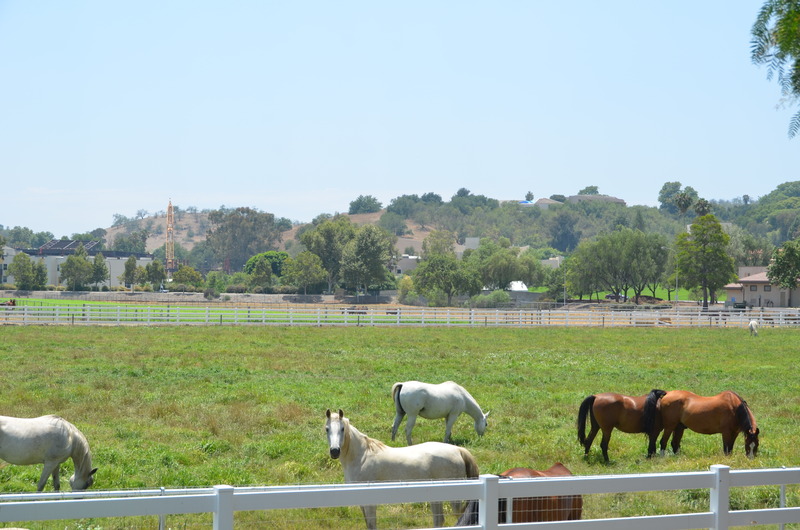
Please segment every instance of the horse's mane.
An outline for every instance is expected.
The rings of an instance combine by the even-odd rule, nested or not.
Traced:
[[[350,420],[346,418],[342,418],[347,427],[346,432],[348,432],[350,436],[357,436],[363,440],[368,450],[373,451],[381,451],[389,446],[378,440],[370,437],[360,431],[348,421]]]
[[[91,454],[88,442],[86,438],[80,430],[67,420],[57,416],[51,416],[54,420],[62,425],[70,434],[70,438],[72,442],[72,448],[71,457],[73,461],[76,473],[85,466],[91,469]]]
[[[740,404],[736,408],[736,417],[742,432],[746,433],[751,432],[754,428],[753,422],[751,420],[751,412],[747,402],[734,392],[731,392],[740,400]]]

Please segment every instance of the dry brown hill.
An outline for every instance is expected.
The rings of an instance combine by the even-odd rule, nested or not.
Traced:
[[[118,234],[126,234],[136,230],[147,228],[150,234],[147,241],[146,250],[150,253],[166,244],[167,225],[165,215],[156,215],[135,221],[122,226],[106,228],[107,247],[111,245]],[[187,250],[191,250],[195,244],[205,240],[206,232],[210,227],[207,213],[194,213],[182,212],[176,216],[174,231],[174,241]],[[396,247],[402,254],[408,248],[413,248],[418,255],[421,250],[422,242],[429,232],[428,228],[423,229],[411,220],[406,220],[412,233],[398,239]],[[355,225],[377,224],[385,209],[374,213],[347,215]],[[303,225],[296,225],[290,230],[283,232],[282,237],[281,249],[285,249],[285,242],[295,240],[297,232]]]

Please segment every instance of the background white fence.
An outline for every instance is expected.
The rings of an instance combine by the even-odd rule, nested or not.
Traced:
[[[228,486],[188,490],[156,490],[117,492],[48,493],[17,495],[0,495],[0,522],[36,521],[129,516],[160,515],[162,528],[167,515],[182,514],[212,513],[214,530],[233,530],[235,511],[319,508],[368,504],[388,504],[475,499],[480,501],[480,524],[469,529],[506,527],[498,524],[498,498],[556,495],[584,495],[584,514],[592,494],[697,489],[710,490],[709,509],[704,512],[546,523],[515,524],[513,528],[539,528],[551,526],[563,529],[622,530],[646,528],[650,530],[676,530],[700,528],[724,529],[737,526],[800,524],[800,507],[786,507],[786,485],[800,484],[800,468],[731,471],[728,466],[714,465],[709,471],[699,472],[604,476],[580,476],[530,479],[500,480],[496,475],[482,475],[479,480],[408,483],[352,484],[235,488]],[[765,509],[729,510],[731,487],[778,486],[781,491],[779,507]]]
[[[750,320],[757,320],[762,327],[773,326],[800,326],[800,309],[720,310],[703,311],[699,308],[685,308],[657,310],[557,309],[526,310],[374,307],[366,306],[344,307],[304,306],[254,307],[199,306],[58,304],[22,305],[0,308],[0,324],[37,325],[63,324],[78,325],[279,325],[306,326],[419,326],[425,325],[479,327],[483,326],[522,327],[545,326],[650,327],[661,326],[684,327],[745,327]]]

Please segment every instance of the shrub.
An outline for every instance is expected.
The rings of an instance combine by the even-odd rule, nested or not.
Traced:
[[[469,304],[471,307],[482,308],[496,308],[506,306],[510,304],[511,300],[509,293],[500,289],[489,294],[483,294],[475,296],[470,299]]]

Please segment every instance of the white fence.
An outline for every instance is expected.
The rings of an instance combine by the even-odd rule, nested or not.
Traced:
[[[800,484],[800,468],[731,471],[728,466],[714,465],[709,471],[636,475],[580,476],[502,481],[495,475],[483,475],[476,480],[409,483],[349,484],[247,488],[235,488],[227,486],[189,490],[158,490],[119,492],[86,492],[71,494],[48,493],[17,495],[0,495],[0,522],[35,521],[161,515],[161,527],[168,515],[212,513],[214,530],[233,530],[235,512],[240,511],[322,508],[368,504],[390,504],[475,499],[480,500],[480,524],[467,529],[507,527],[498,523],[498,498],[558,495],[584,495],[584,510],[591,502],[591,494],[699,489],[710,490],[709,510],[703,512],[545,523],[514,524],[513,528],[556,527],[562,529],[621,530],[648,528],[652,530],[676,530],[702,528],[723,529],[738,526],[800,524],[800,507],[785,507],[785,485]],[[729,510],[731,487],[780,486],[780,507],[765,509]]]
[[[293,306],[265,307],[209,307],[156,305],[151,306],[74,304],[32,305],[25,304],[14,307],[0,307],[0,324],[35,325],[65,324],[74,325],[280,325],[303,326],[403,326],[526,327],[549,326],[642,327],[668,326],[675,327],[745,327],[750,320],[757,320],[761,326],[800,326],[800,309],[767,309],[752,311],[728,310],[715,310],[703,311],[699,308],[685,308],[662,310],[619,310],[573,309],[522,310],[434,308],[409,308],[357,306],[353,307]]]

